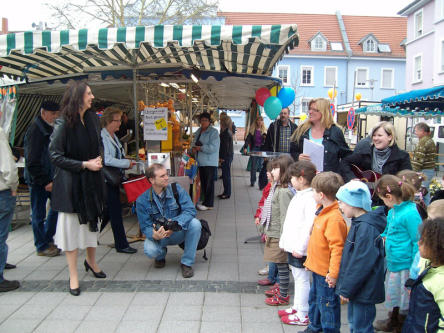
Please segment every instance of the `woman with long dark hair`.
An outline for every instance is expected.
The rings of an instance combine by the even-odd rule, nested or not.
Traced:
[[[55,237],[55,244],[65,252],[69,269],[69,291],[73,296],[78,296],[80,292],[77,264],[78,249],[86,249],[86,257],[84,264],[86,271],[91,270],[96,278],[105,278],[106,274],[97,265],[95,257],[98,234],[98,223],[102,219],[104,208],[104,180],[101,172],[102,164],[102,147],[100,137],[100,125],[96,114],[90,110],[94,96],[86,82],[79,81],[70,83],[64,94],[61,107],[62,117],[57,120],[49,148],[51,160],[55,167],[52,195],[52,208],[59,212]]]

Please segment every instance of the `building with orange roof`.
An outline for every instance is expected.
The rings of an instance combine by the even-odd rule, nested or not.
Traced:
[[[407,19],[403,17],[379,17],[342,15],[338,12],[334,14],[260,13],[221,12],[217,14],[225,19],[225,24],[231,25],[282,24],[290,23],[298,25],[299,45],[283,58],[276,67],[274,75],[280,77],[285,85],[292,86],[296,91],[296,99],[291,108],[295,114],[302,112],[307,112],[309,99],[316,97],[328,97],[328,90],[334,88],[338,92],[335,101],[336,105],[351,103],[358,92],[362,95],[362,101],[377,101],[404,91],[405,87],[405,49],[403,45],[407,34]]]

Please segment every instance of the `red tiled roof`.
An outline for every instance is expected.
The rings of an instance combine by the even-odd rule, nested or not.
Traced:
[[[406,38],[407,30],[407,17],[388,17],[366,16],[352,16],[344,15],[343,19],[349,40],[350,45],[354,56],[374,56],[397,57],[405,57],[405,49],[399,44]],[[371,33],[372,33],[379,43],[389,44],[391,49],[391,53],[370,53],[362,51],[362,45],[358,45],[358,42],[364,37]]]
[[[230,25],[292,24],[297,24],[299,36],[299,46],[289,52],[290,54],[301,55],[313,55],[342,56],[346,55],[345,46],[343,42],[337,18],[335,14],[308,14],[286,13],[263,13],[241,12],[219,12],[218,16],[225,17],[225,24]],[[377,17],[355,16],[343,16],[345,26],[346,30],[354,56],[362,56],[406,57],[404,50],[400,45],[401,41],[406,37],[407,23],[407,18],[401,17]],[[389,44],[392,51],[391,53],[362,53],[362,45],[357,45],[359,40],[372,32],[380,43]],[[327,38],[328,42],[341,42],[344,48],[344,52],[332,51],[329,44],[326,52],[313,52],[308,41],[315,36],[319,31]]]

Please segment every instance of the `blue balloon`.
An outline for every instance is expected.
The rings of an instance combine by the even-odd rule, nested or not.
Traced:
[[[283,87],[279,92],[277,97],[280,99],[283,108],[288,107],[294,100],[295,96],[295,92],[293,88],[287,87]]]
[[[264,104],[264,108],[265,112],[270,119],[272,120],[276,119],[279,115],[282,109],[282,105],[281,101],[278,97],[272,96],[266,100]]]

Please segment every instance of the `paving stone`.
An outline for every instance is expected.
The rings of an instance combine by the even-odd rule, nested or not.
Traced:
[[[276,313],[278,308],[270,306],[265,307],[267,308],[261,307],[241,307],[241,311],[242,323],[248,323],[252,322],[261,323],[281,323]]]
[[[24,304],[32,297],[37,293],[35,292],[30,292],[26,293],[22,292],[20,288],[18,290],[5,293],[0,293],[0,304],[5,305],[20,305]]]
[[[242,333],[247,333],[268,332],[279,333],[283,332],[283,329],[281,323],[257,322],[243,322],[242,325]],[[301,331],[305,329],[300,327],[298,331]]]
[[[81,323],[81,321],[67,320],[59,320],[47,319],[40,323],[38,327],[36,328],[34,332],[37,333],[52,333],[57,332],[70,333],[74,332]]]
[[[120,321],[126,311],[126,307],[118,306],[93,306],[88,314],[85,318],[84,320],[87,321],[106,321],[111,319],[116,321]]]
[[[196,292],[188,293],[181,292],[177,293],[171,293],[168,300],[168,306],[173,305],[203,305],[204,296],[204,292]]]
[[[149,306],[143,305],[133,305],[129,306],[126,312],[123,317],[123,321],[139,320],[159,322],[164,312],[164,305],[154,305]]]
[[[51,312],[47,318],[50,320],[77,321],[81,321],[85,318],[92,307],[88,305],[81,305],[63,304],[58,306]]]
[[[10,304],[6,305],[1,303],[1,300],[4,298],[0,298],[0,323],[4,321],[6,319],[13,313],[22,305],[20,304]]]
[[[134,293],[128,293],[116,292],[114,293],[103,293],[98,299],[94,306],[115,306],[128,307],[135,295]]]
[[[160,306],[164,306],[167,302],[169,297],[169,293],[155,292],[137,292],[130,305],[131,306],[154,306],[152,305]]]
[[[42,320],[54,309],[57,304],[46,304],[38,306],[33,304],[31,305],[26,304],[16,310],[8,319],[17,320],[19,321],[24,320]]]
[[[40,292],[35,294],[28,300],[26,304],[29,305],[38,305],[36,306],[51,304],[57,305],[66,297],[66,293],[58,292]]]
[[[162,323],[165,321],[197,321],[201,320],[202,314],[202,306],[186,305],[173,305],[167,304],[162,319]]]
[[[119,325],[119,321],[117,320],[112,320],[108,319],[113,317],[109,317],[105,320],[96,321],[98,320],[92,321],[88,320],[86,321],[82,321],[80,325],[76,330],[75,333],[95,333],[114,332],[118,325]]]
[[[241,318],[240,314],[239,307],[226,306],[218,305],[208,305],[203,307],[202,321],[211,322],[236,322],[241,323]]]
[[[173,332],[176,333],[199,333],[201,324],[200,321],[175,321],[177,320],[169,321],[163,321],[162,319],[162,322],[159,327],[157,333],[169,333]]]
[[[95,304],[100,296],[102,295],[102,293],[96,292],[82,292],[80,296],[76,297],[73,296],[68,293],[66,293],[66,297],[63,301],[63,305],[84,306],[91,306]]]
[[[214,305],[233,306],[240,306],[240,295],[236,293],[214,292],[206,292],[204,297],[205,299],[204,306]]]
[[[141,333],[156,332],[159,322],[151,321],[146,321],[133,320],[129,321],[121,321],[117,328],[116,333]]]
[[[0,326],[0,332],[11,333],[24,333],[33,332],[36,327],[37,327],[41,320],[42,319],[22,319],[18,320],[16,319],[10,318],[3,322]]]

